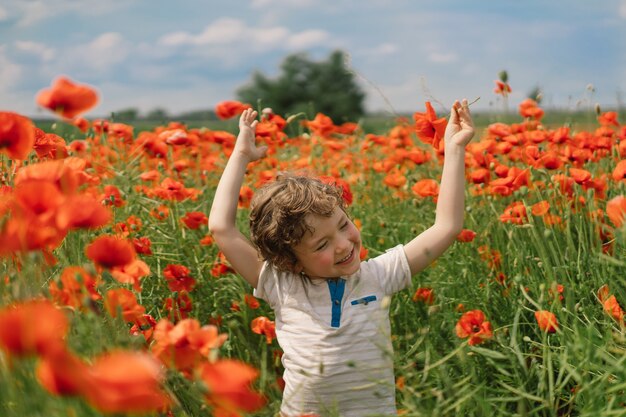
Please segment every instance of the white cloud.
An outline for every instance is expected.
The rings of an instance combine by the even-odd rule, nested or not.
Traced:
[[[293,34],[287,39],[287,43],[290,48],[297,49],[305,49],[317,45],[321,44],[328,40],[329,36],[328,32],[321,30],[307,30],[302,32]]]
[[[10,90],[17,82],[21,76],[22,70],[21,66],[11,61],[6,55],[6,48],[4,45],[0,45],[0,92],[4,93]]]
[[[622,0],[620,3],[619,8],[619,16],[624,19],[626,19],[626,0]]]
[[[7,20],[9,16],[9,14],[1,5],[0,8],[0,22],[3,21]]]
[[[198,45],[215,44],[227,44],[242,40],[246,33],[247,29],[246,25],[241,20],[229,18],[225,18],[223,19],[218,19],[214,24],[207,26],[203,32],[197,36],[192,38],[194,43]]]
[[[222,18],[217,20],[208,26],[200,33],[196,35],[180,31],[165,35],[159,40],[160,44],[167,46],[194,45],[209,45],[230,44],[244,39],[248,30],[245,24],[241,20],[230,18]]]
[[[56,72],[70,72],[84,70],[88,71],[91,75],[96,74],[105,74],[112,68],[125,61],[131,53],[132,49],[132,45],[123,38],[119,33],[113,32],[109,32],[100,35],[90,42],[80,45],[76,45],[71,47],[59,54],[59,58],[56,63],[57,65]]]
[[[27,1],[21,0],[7,0],[5,6],[18,17],[18,26],[23,27],[28,27],[51,18],[71,13],[75,13],[84,16],[95,17],[115,11],[119,11],[130,6],[134,1],[112,1],[90,0],[31,0]]]
[[[15,44],[16,49],[23,52],[37,56],[44,62],[52,60],[55,56],[55,49],[47,46],[41,43],[29,41],[16,41]]]
[[[41,1],[36,1],[32,2],[23,2],[21,9],[21,16],[18,25],[23,27],[30,26],[45,19],[46,18],[57,14],[53,8]]]
[[[307,48],[326,43],[330,36],[328,32],[316,29],[305,30],[298,32],[293,32],[283,26],[261,27],[251,27],[241,20],[232,18],[220,18],[206,27],[203,31],[196,35],[186,32],[179,31],[164,35],[159,39],[158,44],[165,46],[178,47],[187,45],[192,46],[229,46],[234,47],[238,46],[247,51],[254,50],[262,50],[291,48],[298,49]]]
[[[290,7],[293,8],[302,8],[309,7],[315,5],[314,0],[252,0],[251,5],[252,9],[280,8]]]
[[[271,28],[261,28],[251,29],[247,34],[248,39],[250,39],[251,43],[269,49],[275,49],[274,47],[279,45],[288,40],[290,33],[285,27],[273,27]]]
[[[427,58],[430,62],[437,63],[449,63],[454,62],[458,60],[458,56],[454,53],[452,53],[432,52],[428,54]]]

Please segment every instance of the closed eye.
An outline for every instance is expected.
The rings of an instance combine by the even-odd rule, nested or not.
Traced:
[[[317,251],[321,250],[325,248],[327,244],[326,240],[325,242],[324,242],[317,247],[316,250]]]
[[[347,221],[341,225],[340,229],[342,229],[342,230],[348,227],[349,222]]]

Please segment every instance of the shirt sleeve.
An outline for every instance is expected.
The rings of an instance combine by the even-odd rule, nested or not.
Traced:
[[[379,281],[380,286],[386,295],[390,295],[411,286],[411,274],[409,264],[402,244],[388,250],[383,254],[376,257],[365,262],[364,267],[368,269],[371,274]]]
[[[259,277],[258,283],[253,293],[255,297],[262,299],[269,303],[270,307],[274,309],[281,304],[283,300],[291,280],[290,274],[286,273],[280,272],[273,267],[267,262],[264,262]]]

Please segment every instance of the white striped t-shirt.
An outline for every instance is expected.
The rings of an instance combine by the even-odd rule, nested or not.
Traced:
[[[336,412],[343,417],[385,416],[396,415],[393,352],[390,335],[389,302],[382,299],[409,286],[411,281],[410,270],[402,244],[377,257],[363,262],[359,270],[353,275],[336,280],[313,280],[291,273],[278,271],[266,262],[262,269],[254,295],[267,301],[275,313],[277,340],[283,351],[282,361],[285,371],[283,376],[285,383],[281,411],[284,415],[293,416],[308,413],[326,414]]]

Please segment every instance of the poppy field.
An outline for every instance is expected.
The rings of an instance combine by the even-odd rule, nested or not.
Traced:
[[[142,415],[188,417],[205,416],[275,416],[281,403],[281,351],[276,341],[272,311],[230,267],[208,233],[207,220],[215,188],[236,139],[237,116],[249,105],[232,101],[220,102],[215,111],[222,120],[232,120],[231,130],[194,129],[175,122],[138,132],[131,125],[103,119],[87,120],[81,116],[100,100],[94,89],[62,77],[35,97],[38,104],[59,115],[56,131],[41,131],[29,118],[10,111],[0,111],[0,416],[61,416]],[[616,112],[597,112],[592,129],[571,125],[545,126],[543,108],[528,98],[516,106],[517,123],[496,122],[479,129],[466,151],[466,227],[446,254],[413,279],[413,286],[390,299],[398,411],[403,416],[626,416],[626,280],[626,125],[621,125]],[[328,116],[279,115],[265,110],[257,127],[257,140],[269,147],[268,156],[250,166],[239,199],[239,225],[246,232],[248,207],[255,190],[283,170],[309,170],[342,188],[349,213],[363,236],[362,260],[409,240],[433,224],[443,157],[442,133],[448,120],[427,102],[409,118],[400,118],[383,134],[366,133],[358,123],[334,124]]]

